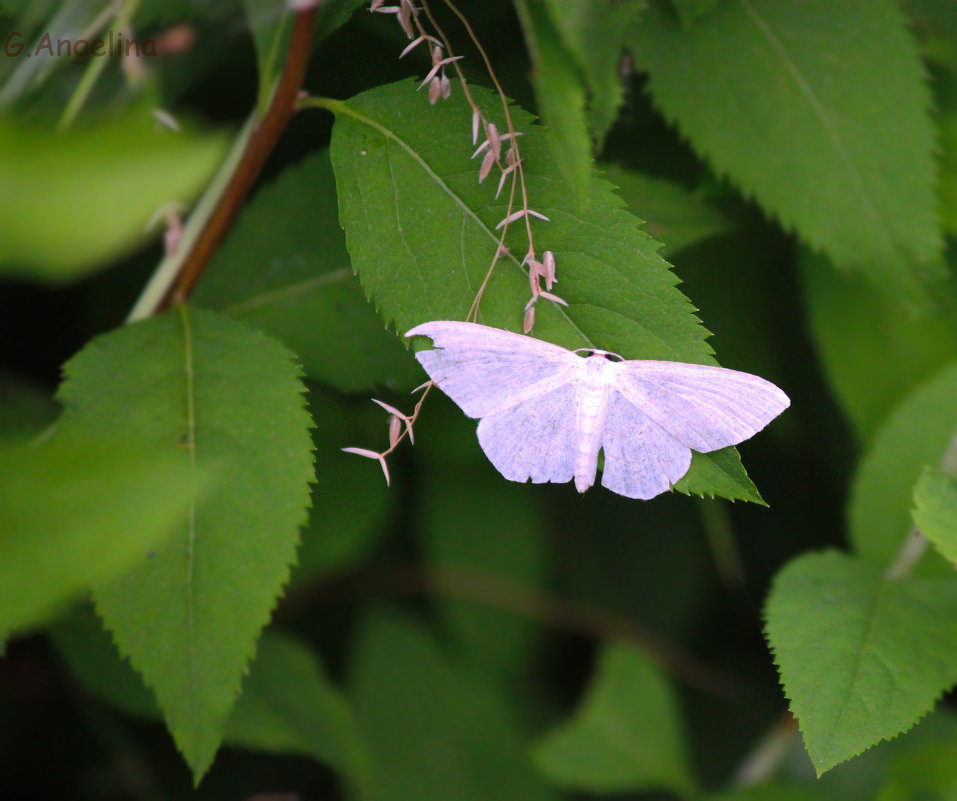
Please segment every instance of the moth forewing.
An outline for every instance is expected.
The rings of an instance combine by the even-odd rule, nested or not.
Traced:
[[[740,443],[760,431],[789,405],[788,397],[773,384],[757,376],[721,367],[672,362],[635,360],[620,362],[616,377],[619,391],[673,437],[695,451],[708,452]]]

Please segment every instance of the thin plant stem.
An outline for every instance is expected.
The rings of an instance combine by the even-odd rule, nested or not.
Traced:
[[[434,381],[429,381],[424,386],[423,392],[415,406],[411,415],[406,418],[407,423],[396,440],[387,450],[382,452],[380,456],[384,458],[392,453],[407,436],[417,420],[428,394],[435,385]]]

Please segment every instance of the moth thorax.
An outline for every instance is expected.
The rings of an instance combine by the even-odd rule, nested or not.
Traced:
[[[607,383],[607,374],[614,368],[615,362],[610,361],[606,356],[604,352],[598,351],[584,359],[583,380],[593,384],[603,384]]]
[[[578,395],[578,412],[579,418],[578,422],[581,432],[587,435],[596,431],[603,421],[609,388],[608,369],[613,364],[600,356],[593,356],[586,359]]]

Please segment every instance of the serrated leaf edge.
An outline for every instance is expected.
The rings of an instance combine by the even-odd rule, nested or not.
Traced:
[[[818,779],[834,768],[851,760],[885,741],[889,742],[910,731],[933,711],[950,689],[945,687],[935,696],[929,708],[920,714],[909,724],[894,732],[890,733],[834,762],[829,762],[815,758],[808,749],[807,735],[802,724],[802,718],[793,709],[795,700],[785,685],[778,649],[774,646],[770,633],[771,626],[770,615],[771,600],[780,576],[793,562],[808,556],[832,554],[853,558],[857,558],[851,554],[835,549],[804,552],[779,570],[773,581],[761,611],[762,621],[767,645],[778,674],[778,683],[784,696],[789,703],[789,707],[801,733],[805,747]]]

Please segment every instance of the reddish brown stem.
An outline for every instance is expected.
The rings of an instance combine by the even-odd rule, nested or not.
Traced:
[[[216,249],[233,223],[262,168],[296,110],[298,97],[308,61],[313,35],[317,7],[313,6],[297,13],[294,20],[286,61],[270,106],[249,139],[245,150],[218,203],[182,264],[178,275],[167,293],[159,303],[157,311],[162,311],[183,300],[191,293]]]

